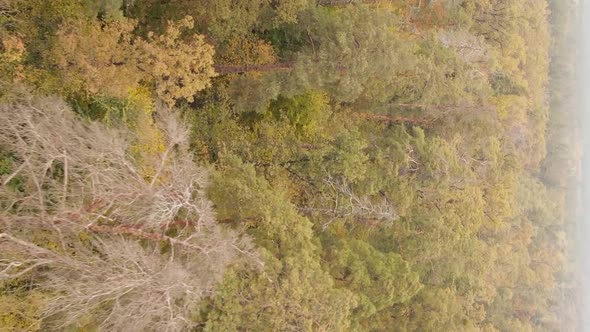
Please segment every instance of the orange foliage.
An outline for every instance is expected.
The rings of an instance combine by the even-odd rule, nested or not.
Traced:
[[[230,39],[223,45],[218,48],[218,53],[216,59],[218,64],[227,65],[260,65],[274,63],[277,61],[277,57],[273,48],[269,43],[254,36],[250,35],[245,37],[235,37]]]

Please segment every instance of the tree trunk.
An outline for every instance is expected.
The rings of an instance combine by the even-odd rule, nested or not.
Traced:
[[[390,116],[382,114],[368,113],[352,113],[357,117],[368,120],[379,122],[393,123],[400,124],[408,124],[425,128],[431,128],[433,119],[428,117],[418,117],[396,116]]]
[[[236,74],[248,72],[268,72],[284,70],[291,70],[294,64],[291,62],[280,62],[278,63],[267,64],[259,65],[215,65],[214,68],[219,75]]]
[[[322,6],[345,6],[353,4],[374,4],[389,3],[393,0],[318,0],[318,4]]]
[[[491,107],[484,105],[472,104],[464,105],[455,105],[451,104],[445,105],[446,104],[440,105],[419,104],[409,103],[400,103],[398,104],[391,104],[390,106],[397,108],[406,109],[420,109],[426,111],[432,111],[444,114],[454,111],[467,110],[489,110]]]

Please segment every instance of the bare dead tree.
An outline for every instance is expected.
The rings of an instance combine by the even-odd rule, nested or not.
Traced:
[[[448,30],[439,32],[439,39],[443,45],[446,47],[455,49],[459,55],[465,62],[470,64],[484,62],[489,60],[490,56],[488,48],[484,41],[468,31],[462,30]]]
[[[472,66],[472,75],[475,77],[487,77],[489,74],[488,63],[491,57],[488,47],[483,39],[465,30],[447,30],[439,32],[439,39],[442,45],[447,48],[453,49],[464,62]]]
[[[331,187],[333,191],[337,193],[337,201],[339,196],[343,202],[348,203],[343,205],[341,201],[340,205],[335,199],[334,207],[334,211],[341,211],[340,214],[344,216],[349,216],[365,218],[373,218],[384,221],[394,221],[397,217],[395,210],[390,202],[384,197],[376,202],[368,197],[364,196],[358,196],[349,184],[344,180],[338,180],[330,177],[324,181]],[[340,209],[337,205],[343,206]]]
[[[344,179],[335,177],[328,175],[324,181],[329,189],[323,200],[327,203],[322,206],[300,208],[301,211],[309,213],[319,213],[326,216],[331,217],[323,226],[324,231],[335,219],[339,218],[350,219],[369,224],[377,223],[383,225],[390,224],[398,218],[397,212],[391,201],[386,198],[383,194],[379,198],[358,195],[350,184]]]
[[[75,323],[82,317],[89,314],[96,318],[101,329],[112,331],[176,331],[190,329],[191,313],[203,297],[211,295],[229,265],[242,261],[259,262],[248,238],[235,231],[224,228],[216,222],[212,204],[206,197],[207,171],[195,164],[186,146],[188,131],[174,112],[160,108],[157,123],[166,137],[167,147],[155,158],[133,158],[129,152],[133,137],[129,131],[110,129],[98,123],[81,121],[59,98],[45,97],[37,98],[24,94],[13,103],[0,105],[0,151],[15,161],[13,172],[0,177],[0,279],[16,278],[33,273],[40,287],[57,295],[45,308],[43,316],[49,328],[58,329]],[[37,242],[32,235],[38,231],[50,232],[58,245]],[[150,175],[144,174],[145,163],[155,171]]]

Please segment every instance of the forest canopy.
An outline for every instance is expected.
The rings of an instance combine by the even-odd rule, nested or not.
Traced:
[[[0,0],[0,331],[569,331],[575,329],[577,296],[576,269],[571,256],[580,159],[572,93],[575,61],[570,42],[575,36],[576,1],[530,0],[143,0]]]

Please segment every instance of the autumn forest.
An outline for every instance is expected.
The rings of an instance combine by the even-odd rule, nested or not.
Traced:
[[[575,331],[579,288],[574,248],[580,177],[580,130],[575,111],[577,0],[0,0],[0,331]]]

